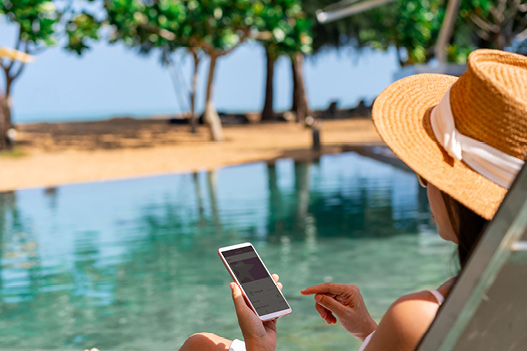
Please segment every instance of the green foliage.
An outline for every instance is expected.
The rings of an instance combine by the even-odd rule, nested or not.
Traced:
[[[259,39],[274,45],[277,52],[293,53],[298,51],[308,54],[311,50],[311,39],[310,35],[311,21],[304,16],[299,0],[161,0],[154,1],[142,0],[110,0],[90,1],[75,1],[75,8],[84,8],[79,11],[70,11],[68,18],[64,23],[67,38],[66,49],[81,55],[90,46],[90,42],[99,40],[101,28],[105,26],[109,27],[109,42],[122,41],[125,45],[138,48],[143,52],[147,52],[154,48],[162,48],[171,52],[181,47],[202,49],[209,54],[221,55],[229,52],[246,39]],[[21,40],[38,45],[52,45],[57,43],[56,32],[58,22],[65,13],[58,13],[52,0],[5,0],[0,5],[0,14],[4,14],[10,21],[20,25]],[[99,19],[87,10],[85,5],[91,2],[101,4],[105,18]]]
[[[391,46],[395,46],[398,50],[404,49],[405,55],[400,60],[401,65],[407,65],[428,62],[433,56],[433,50],[440,31],[445,12],[446,0],[426,0],[422,1],[412,0],[399,0],[392,4],[371,10],[361,16],[368,18],[369,25],[362,27],[357,37],[360,44],[379,49],[386,49]]]
[[[397,34],[396,40],[397,40],[399,47],[405,47],[408,55],[407,63],[412,64],[426,62],[433,56],[432,48],[439,34],[444,14],[444,5],[445,1],[430,0],[426,1],[411,1],[399,0],[399,21],[396,25],[395,30]]]
[[[312,38],[311,34],[312,22],[305,14],[299,1],[283,0],[269,1],[270,3],[260,14],[262,21],[267,25],[259,30],[263,33],[259,38],[266,48],[267,51],[275,60],[281,55],[287,55],[291,56],[297,53],[309,54],[312,53]],[[266,28],[270,28],[271,32],[266,32]]]
[[[310,52],[309,21],[304,18],[300,4],[297,0],[262,0],[258,1],[240,0],[162,0],[150,2],[137,0],[105,0],[105,7],[112,30],[111,41],[123,41],[127,46],[138,47],[145,52],[153,48],[168,48],[174,50],[179,47],[198,48],[216,56],[227,53],[245,40],[257,38],[272,42],[286,50]]]
[[[19,25],[19,35],[20,45],[27,46],[30,44],[33,46],[48,46],[56,44],[57,41],[55,35],[56,25],[59,20],[59,14],[52,0],[3,0],[0,4],[0,14],[5,16],[9,22],[15,23]]]
[[[66,32],[68,40],[66,47],[66,49],[81,55],[84,50],[89,48],[87,41],[91,39],[95,41],[100,39],[98,34],[101,24],[94,16],[86,12],[82,12],[74,16],[66,25]]]

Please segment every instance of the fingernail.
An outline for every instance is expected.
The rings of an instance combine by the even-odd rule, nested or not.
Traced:
[[[316,296],[314,297],[317,302],[319,302],[321,300],[322,296],[317,294],[318,295],[314,295]]]

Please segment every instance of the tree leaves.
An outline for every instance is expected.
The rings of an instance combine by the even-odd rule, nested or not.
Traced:
[[[59,14],[52,0],[5,0],[0,3],[0,14],[4,14],[8,21],[19,24],[19,37],[20,41],[26,42],[36,46],[42,45],[44,46],[55,45],[57,41],[55,35],[56,25],[59,20]],[[18,47],[23,45],[19,42]]]
[[[310,23],[302,11],[301,3],[297,0],[167,0],[151,1],[129,0],[104,0],[104,6],[107,16],[106,22],[112,27],[111,40],[116,41],[120,40],[130,47],[138,47],[141,52],[147,52],[154,48],[164,48],[163,50],[175,50],[182,47],[193,47],[218,56],[228,53],[243,41],[250,39],[256,39],[274,43],[284,53],[302,52],[307,53],[311,52]]]
[[[75,16],[66,24],[66,32],[68,36],[68,41],[67,48],[70,50],[75,52],[80,56],[84,50],[90,48],[86,42],[88,39],[97,40],[99,39],[98,31],[100,24],[93,15],[83,12]]]

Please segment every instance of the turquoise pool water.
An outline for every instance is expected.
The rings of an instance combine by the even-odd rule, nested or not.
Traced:
[[[437,286],[454,272],[453,247],[439,238],[431,221],[425,193],[419,189],[415,176],[390,166],[351,153],[323,156],[317,164],[295,163],[290,160],[279,160],[274,166],[258,163],[226,168],[210,173],[168,175],[148,178],[19,191],[0,195],[0,245],[1,259],[0,292],[0,350],[76,350],[96,346],[103,350],[177,350],[186,337],[197,331],[210,331],[232,338],[241,338],[230,297],[229,276],[215,252],[218,247],[245,241],[253,243],[271,271],[279,273],[284,286],[284,292],[293,309],[293,314],[279,321],[279,350],[350,350],[360,345],[339,326],[326,326],[314,309],[312,297],[303,297],[298,291],[310,285],[328,281],[358,284],[375,319],[379,320],[386,308],[401,294]]]

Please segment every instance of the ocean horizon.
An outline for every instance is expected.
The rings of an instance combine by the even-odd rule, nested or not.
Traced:
[[[102,121],[117,118],[123,118],[146,119],[160,117],[173,118],[189,112],[184,110],[176,108],[163,108],[161,109],[138,109],[131,111],[122,110],[78,111],[50,113],[51,112],[41,113],[23,113],[19,114],[13,111],[13,124],[51,123],[72,122],[87,122]],[[233,113],[260,113],[262,108],[238,107],[225,107],[217,108],[218,112]],[[338,108],[343,109],[353,108],[363,99],[368,106],[373,102],[374,98],[360,98],[356,101],[344,105],[339,102]],[[330,104],[310,108],[313,110],[325,110]],[[275,112],[279,113],[290,110],[286,107],[275,108]],[[197,113],[200,115],[204,112],[198,109]]]

